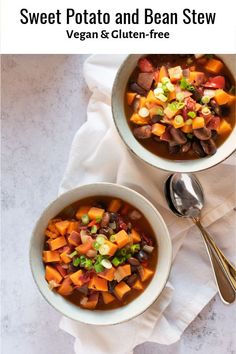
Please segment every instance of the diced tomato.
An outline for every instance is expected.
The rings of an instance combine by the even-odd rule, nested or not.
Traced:
[[[220,117],[216,116],[215,116],[211,118],[207,125],[207,129],[208,128],[212,130],[218,130],[218,129],[220,126]]]
[[[147,58],[140,58],[138,62],[138,66],[141,72],[150,73],[154,71],[154,67],[153,66]]]
[[[207,81],[204,85],[204,87],[218,89],[224,89],[225,85],[225,78],[222,76],[216,76],[214,77],[210,77],[208,83]]]
[[[90,227],[94,226],[96,224],[96,220],[93,220],[86,226]]]
[[[61,275],[63,277],[65,277],[67,274],[66,268],[65,270],[61,265],[57,264],[55,266],[58,271]]]
[[[77,249],[80,254],[86,254],[92,247],[93,241],[90,240],[86,242],[87,243],[82,244],[75,248]]]

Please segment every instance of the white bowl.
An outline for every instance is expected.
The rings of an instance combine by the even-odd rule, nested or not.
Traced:
[[[32,235],[30,247],[30,263],[33,276],[36,283],[42,295],[53,307],[64,315],[74,320],[89,324],[100,325],[107,325],[119,323],[130,319],[144,312],[157,298],[161,293],[167,281],[170,271],[172,255],[172,247],[171,242],[167,228],[160,214],[148,200],[138,193],[126,187],[120,185],[109,183],[93,183],[95,184],[85,185],[69,191],[59,197],[46,208],[37,222]],[[55,292],[49,290],[48,285],[45,279],[45,269],[42,260],[42,253],[44,242],[44,231],[47,226],[49,220],[54,217],[65,207],[77,201],[92,196],[108,196],[120,198],[134,206],[141,211],[148,220],[153,229],[158,245],[158,257],[156,271],[150,283],[142,294],[130,303],[125,306],[112,310],[107,310],[103,311],[99,310],[90,311],[79,307],[73,304]]]
[[[135,138],[128,124],[125,113],[124,100],[126,87],[130,76],[137,64],[138,60],[142,55],[129,55],[122,64],[117,74],[113,85],[112,96],[112,111],[115,124],[121,137],[129,149],[137,156],[152,166],[168,171],[177,172],[196,172],[210,168],[220,163],[232,154],[236,148],[236,124],[230,135],[222,145],[217,150],[216,154],[208,157],[191,160],[169,160],[158,156],[143,147]],[[224,54],[225,55],[218,55],[225,63],[235,77],[236,71],[235,60],[236,56]]]

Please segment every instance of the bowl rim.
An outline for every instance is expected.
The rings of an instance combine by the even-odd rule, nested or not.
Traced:
[[[93,183],[84,184],[69,190],[61,194],[47,205],[47,206],[41,213],[37,219],[32,231],[29,246],[29,263],[31,271],[32,276],[37,287],[40,293],[47,303],[60,313],[62,315],[77,322],[78,322],[90,325],[106,326],[118,324],[129,321],[145,312],[160,297],[168,281],[171,269],[172,263],[173,251],[172,247],[172,243],[168,229],[166,224],[162,216],[155,206],[145,197],[141,194],[130,188],[120,184],[108,182],[95,182]],[[59,200],[67,195],[74,193],[84,188],[88,188],[95,185],[100,185],[109,186],[109,188],[120,188],[132,194],[136,195],[136,197],[140,198],[152,208],[162,225],[165,231],[165,236],[167,244],[168,250],[168,256],[166,260],[166,273],[165,278],[161,287],[158,293],[153,297],[152,301],[147,304],[144,309],[138,310],[133,315],[127,316],[123,319],[119,321],[113,321],[111,320],[104,323],[101,320],[94,323],[91,321],[87,321],[83,319],[78,319],[77,316],[72,316],[62,310],[59,305],[56,304],[56,301],[50,301],[49,299],[43,291],[38,280],[38,278],[33,266],[33,261],[32,256],[34,236],[36,231],[40,224],[43,217],[47,211],[51,209],[54,204],[58,203]],[[98,310],[98,315],[104,311]],[[135,302],[136,298],[130,302]],[[112,314],[113,309],[105,311],[111,311]],[[143,293],[145,293],[145,289]],[[66,207],[67,205],[63,206]]]
[[[236,147],[225,156],[221,160],[206,167],[191,169],[190,172],[187,168],[183,170],[178,169],[178,162],[184,163],[186,161],[195,161],[193,160],[173,160],[162,158],[162,159],[167,161],[174,165],[172,169],[168,169],[161,166],[161,164],[155,164],[141,156],[135,151],[134,151],[126,140],[122,133],[119,125],[116,116],[114,105],[114,98],[116,95],[115,90],[116,92],[116,87],[119,81],[119,76],[126,64],[130,59],[130,57],[134,56],[141,57],[148,54],[128,54],[122,62],[117,72],[113,83],[111,97],[111,104],[112,116],[114,124],[119,135],[121,139],[130,152],[136,156],[140,160],[155,168],[159,169],[166,172],[173,172],[194,173],[208,170],[220,164],[229,158],[236,151]],[[144,148],[147,153],[154,156],[159,157],[158,155],[153,153],[147,149]],[[166,53],[157,53],[164,56]],[[233,128],[236,129],[236,122]],[[234,55],[236,54],[227,54],[229,55]]]

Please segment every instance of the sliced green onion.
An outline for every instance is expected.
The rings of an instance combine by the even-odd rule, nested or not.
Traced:
[[[194,118],[196,117],[196,113],[193,111],[191,111],[187,113],[188,116],[193,119]]]
[[[84,214],[84,216],[83,214],[81,218],[83,225],[87,225],[88,224],[90,220],[88,214]]]
[[[101,265],[107,269],[111,269],[112,268],[112,264],[108,259],[104,259],[101,261]]]
[[[69,256],[71,258],[72,258],[77,255],[77,251],[72,252]]]
[[[112,242],[115,242],[116,240],[116,236],[115,235],[111,235],[109,240]]]
[[[158,88],[154,89],[154,91],[153,91],[155,96],[157,97],[159,94],[163,94],[164,92],[164,91],[162,87],[156,87]]]
[[[203,107],[201,111],[203,115],[207,115],[211,114],[211,112],[209,108],[208,107],[204,107],[204,109]]]
[[[109,251],[110,251],[110,247],[106,244],[104,244],[100,246],[98,251],[100,251],[98,252],[102,255],[108,255]]]
[[[192,139],[193,138],[193,134],[188,133],[187,136],[188,139]]]
[[[101,217],[96,217],[96,223],[100,223],[102,219]]]
[[[187,119],[185,122],[186,125],[192,125],[193,120],[191,119]]]
[[[112,262],[115,267],[119,266],[120,262],[121,263],[118,257],[114,257],[112,261]]]
[[[105,238],[102,236],[97,236],[96,239],[96,241],[100,246],[105,243]]]
[[[126,255],[126,259],[128,259],[132,257],[132,255],[133,254],[129,253],[127,254]]]
[[[80,263],[80,258],[78,257],[73,260],[73,265],[76,267],[78,267]]]
[[[163,84],[162,86],[162,83],[159,82],[157,86],[158,88],[162,88]]]
[[[93,248],[96,250],[98,250],[99,249],[101,245],[99,243],[95,241],[93,244]]]
[[[98,263],[95,263],[94,268],[97,273],[105,271],[104,270],[104,266],[103,268],[102,264]]]
[[[98,229],[96,225],[93,225],[91,228],[91,234],[96,234],[96,233]]]
[[[166,88],[167,88],[169,92],[174,92],[175,90],[175,86],[171,83],[170,82],[166,84]]]
[[[179,101],[183,101],[185,97],[184,93],[180,92],[179,91],[176,95],[176,99]]]
[[[183,116],[182,115],[178,115],[176,116],[175,116],[174,120],[176,124],[180,125],[181,124],[184,122]]]
[[[140,244],[133,244],[130,249],[131,249],[131,252],[134,253],[140,250]]]
[[[163,94],[161,93],[156,96],[160,101],[165,102],[167,101],[167,97]]]
[[[167,77],[163,77],[161,80],[162,83],[165,84],[169,83],[170,81],[171,80]]]
[[[211,98],[209,97],[211,96],[204,95],[201,100],[203,104],[205,104],[209,103]]]
[[[93,266],[92,260],[91,259],[87,259],[86,258],[84,267],[88,270],[90,270]]]
[[[125,248],[124,248],[120,250],[120,252],[122,256],[126,256],[127,252]]]

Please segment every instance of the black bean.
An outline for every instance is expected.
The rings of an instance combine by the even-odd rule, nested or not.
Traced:
[[[214,140],[216,140],[218,138],[218,134],[216,130],[212,130],[212,134],[211,138]]]
[[[213,140],[214,139],[210,139],[205,141],[200,141],[202,147],[204,151],[207,155],[213,155],[215,154],[217,149],[215,144]]]
[[[138,260],[141,262],[148,260],[148,254],[142,250],[138,252],[137,255]]]
[[[205,157],[206,155],[200,143],[198,142],[200,141],[194,141],[192,144],[192,150],[200,157]]]
[[[195,129],[194,128],[193,133],[199,140],[207,140],[211,138],[211,130],[205,127],[199,129]]]
[[[151,125],[145,125],[140,127],[134,128],[133,132],[135,137],[139,139],[146,139],[151,137],[152,133],[152,129]]]
[[[118,221],[117,220],[118,214],[116,213],[110,213],[110,222]]]
[[[164,118],[160,115],[153,115],[151,119],[151,123],[152,123],[154,124],[159,122]]]
[[[109,293],[113,293],[115,286],[119,283],[117,281],[113,280],[111,281],[109,281],[108,284],[108,289]]]
[[[131,265],[131,273],[137,273],[138,269],[139,266],[135,266]]]
[[[110,236],[110,228],[108,227],[106,228],[100,228],[99,230],[99,234],[102,234],[108,237]]]
[[[210,103],[210,105],[213,109],[215,113],[219,116],[222,116],[222,112],[221,105],[220,107],[214,99],[211,99],[209,105]]]
[[[184,133],[180,130],[173,127],[171,127],[169,131],[174,141],[180,145],[182,145],[186,143],[187,141],[187,139]]]
[[[102,228],[108,226],[110,219],[110,214],[107,212],[106,211],[103,215],[101,222],[101,224],[100,224]]]
[[[134,266],[139,266],[140,264],[139,260],[133,257],[131,257],[128,259],[128,263]]]
[[[139,95],[135,97],[133,101],[132,106],[133,111],[137,113],[139,111],[140,101],[140,97]]]
[[[189,141],[188,142],[181,146],[181,152],[183,153],[187,153],[191,148],[192,143]]]
[[[134,285],[138,278],[138,275],[137,274],[133,274],[127,278],[126,283],[131,287]]]

